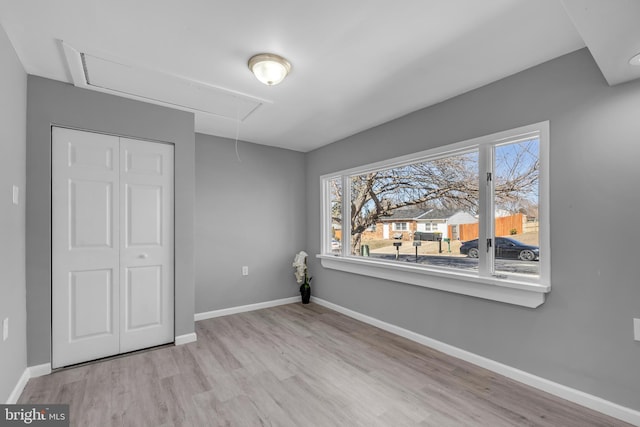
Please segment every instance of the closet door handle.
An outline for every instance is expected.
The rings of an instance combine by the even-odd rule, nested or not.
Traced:
[[[148,254],[144,253],[142,253],[138,255],[138,258],[142,259],[146,259],[148,258]]]

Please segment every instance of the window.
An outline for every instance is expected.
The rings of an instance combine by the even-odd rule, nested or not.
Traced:
[[[537,218],[539,202],[540,141],[538,135],[520,138],[496,145],[493,150],[494,159],[493,163],[492,190],[495,211],[502,214],[493,221],[493,241],[495,246],[492,270],[498,276],[519,274],[525,276],[536,277],[540,275],[539,250],[540,239],[537,221],[531,225],[527,218],[532,217]]]
[[[337,222],[341,228],[339,251],[324,243],[321,258],[323,266],[408,283],[534,307],[544,302],[544,294],[550,290],[548,230],[548,156],[548,122],[528,126],[340,172],[322,178],[323,196],[323,242],[336,240],[334,228]],[[414,242],[398,242],[396,233],[371,233],[366,231],[394,215],[416,220],[417,231],[408,235],[413,236]],[[390,228],[395,232],[410,232],[409,221],[393,221]],[[428,213],[433,219],[420,224],[420,217]],[[458,281],[442,281],[440,277],[454,278]]]
[[[328,217],[330,233],[330,238],[326,243],[324,249],[324,253],[339,253],[342,246],[342,208],[341,204],[342,194],[342,182],[340,176],[326,179],[326,192],[325,197],[328,201],[329,209]]]
[[[393,231],[407,231],[408,229],[408,223],[404,222],[394,222],[393,225]]]

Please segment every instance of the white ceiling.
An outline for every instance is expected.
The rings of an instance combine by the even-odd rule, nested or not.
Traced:
[[[640,78],[640,66],[630,66],[629,60],[640,52],[640,0],[562,0],[569,15],[609,84],[616,85]]]
[[[629,3],[629,0],[566,0],[571,19],[560,0],[404,0],[398,3],[387,0],[326,0],[317,2],[294,0],[261,1],[257,0],[27,0],[0,0],[0,21],[28,73],[120,95],[172,104],[196,113],[195,131],[305,152],[497,80],[593,43],[586,35],[602,41],[603,31],[589,33],[594,14],[585,13],[581,3]],[[256,80],[246,66],[249,57],[260,52],[278,53],[292,62],[292,74],[279,86],[267,87]],[[116,91],[87,85],[78,79],[78,59],[73,52],[93,58],[88,71]],[[105,68],[90,68],[102,64]]]

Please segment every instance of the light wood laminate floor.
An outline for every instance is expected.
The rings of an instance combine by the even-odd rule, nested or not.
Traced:
[[[581,426],[625,426],[622,422],[515,382],[509,379],[355,320],[313,303],[306,306],[294,304],[200,321],[195,325],[199,341],[185,345],[165,347],[68,369],[30,380],[18,403],[69,403],[72,425],[79,426],[365,426]]]

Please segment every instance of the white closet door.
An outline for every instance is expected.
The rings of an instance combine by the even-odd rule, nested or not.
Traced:
[[[174,244],[173,222],[174,207],[173,194],[173,146],[121,138],[120,151],[121,166],[120,181],[121,206],[120,219],[121,276],[120,313],[121,330],[120,351],[125,352],[174,341],[174,290],[173,251]]]
[[[52,136],[52,287],[52,367],[59,367],[119,353],[119,315],[120,247],[118,227],[119,215],[119,141],[117,137],[53,127]]]
[[[173,313],[174,302],[173,263],[173,146],[53,127],[52,137],[52,367],[59,367],[170,342],[174,340]]]

